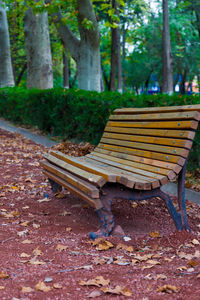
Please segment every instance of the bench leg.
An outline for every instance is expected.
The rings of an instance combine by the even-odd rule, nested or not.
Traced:
[[[51,186],[51,188],[53,192],[54,193],[58,193],[62,191],[62,186],[60,185],[51,179],[49,177],[48,179]]]
[[[101,199],[103,206],[101,209],[97,210],[97,213],[101,223],[101,228],[96,232],[90,232],[89,236],[91,237],[89,238],[95,239],[101,237],[106,237],[110,235],[114,227],[114,217],[112,213],[111,208],[112,201],[108,199],[104,198],[106,199]]]
[[[178,180],[178,202],[181,215],[182,223],[186,230],[190,232],[190,228],[189,226],[187,214],[186,210],[185,197],[185,180],[186,166],[186,162],[185,164],[179,175]]]
[[[171,215],[172,218],[174,222],[176,227],[178,230],[182,230],[183,228],[183,226],[180,213],[177,212],[169,196],[170,195],[165,194],[164,192],[160,191],[159,196],[160,197],[164,200],[170,215]]]

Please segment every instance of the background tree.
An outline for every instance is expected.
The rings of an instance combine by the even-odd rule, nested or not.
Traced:
[[[8,26],[6,12],[5,7],[5,3],[2,1],[0,1],[0,87],[14,86],[14,80],[12,66],[11,62],[10,47],[10,43]]]

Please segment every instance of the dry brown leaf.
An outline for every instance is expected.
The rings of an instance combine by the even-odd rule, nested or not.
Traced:
[[[192,267],[194,267],[198,265],[200,263],[198,261],[193,259],[194,260],[190,260],[186,263]]]
[[[152,265],[156,265],[160,264],[160,262],[156,260],[148,260],[145,262]]]
[[[140,262],[136,259],[132,259],[131,263],[132,263],[133,266],[135,264],[138,263]]]
[[[156,278],[157,280],[160,279],[164,280],[167,279],[167,276],[163,274],[157,274]]]
[[[44,282],[40,281],[35,285],[35,289],[38,291],[39,290],[40,291],[47,292],[51,290],[51,287],[50,286],[46,286],[46,284]]]
[[[199,278],[200,280],[200,272],[197,276],[197,278]]]
[[[29,261],[30,264],[35,265],[42,265],[47,264],[43,261],[41,261],[37,260],[37,256],[35,257],[34,257],[30,260]]]
[[[54,283],[53,286],[55,289],[61,289],[62,287],[62,285],[58,283]]]
[[[98,264],[102,265],[106,263],[108,261],[104,258],[95,257],[93,260],[93,263],[96,265],[100,265]]]
[[[134,250],[135,249],[131,246],[128,246],[124,244],[121,244],[121,243],[117,245],[116,248],[117,250],[121,249],[129,252],[133,252]]]
[[[65,210],[64,212],[63,210],[63,212],[58,215],[61,216],[71,215],[72,213]]]
[[[163,293],[175,293],[179,291],[180,289],[180,287],[177,287],[172,285],[166,284],[168,285],[165,285],[161,287],[158,288],[157,291]]]
[[[61,199],[65,198],[65,195],[61,192],[57,193],[55,195],[56,198]]]
[[[51,201],[51,199],[46,197],[45,198],[37,200],[39,203],[47,202]]]
[[[185,266],[181,266],[176,268],[178,269],[176,270],[184,271],[182,270],[187,270],[187,267]]]
[[[131,206],[134,208],[135,208],[139,205],[138,204],[137,202],[133,202],[132,204],[131,202]]]
[[[25,258],[31,257],[30,256],[30,255],[26,253],[24,253],[24,252],[20,254],[20,257]]]
[[[0,286],[0,290],[2,290],[6,288],[4,286]]]
[[[128,289],[127,288],[123,288],[117,285],[116,287],[112,289],[113,288],[105,287],[100,289],[105,293],[115,294],[120,295],[120,294],[126,296],[130,297],[131,295],[132,297],[132,292]]]
[[[56,250],[61,252],[62,251],[67,249],[69,247],[64,245],[59,244],[56,246]]]
[[[87,297],[90,298],[94,298],[98,297],[102,295],[101,291],[97,290],[94,290],[94,291],[90,293]]]
[[[114,247],[114,245],[110,242],[106,240],[102,240],[104,241],[100,241],[100,242],[97,246],[97,250],[102,251],[103,250],[107,250]]]
[[[29,293],[35,291],[30,287],[21,287],[21,292],[25,293]]]
[[[149,269],[155,266],[153,265],[149,265],[145,266],[142,266],[141,268],[142,270]]]
[[[33,228],[37,229],[40,228],[40,224],[33,223]]]
[[[193,239],[192,242],[193,245],[200,245],[200,243],[197,239]]]
[[[5,274],[3,270],[0,274],[0,279],[5,279],[9,278],[9,275]]]
[[[159,232],[157,231],[153,231],[155,232],[149,232],[149,236],[153,238],[160,238],[161,237]]]
[[[151,258],[152,258],[153,254],[148,254],[144,255],[136,254],[138,255],[134,255],[134,258],[138,260],[139,261],[146,261]]]
[[[19,237],[23,237],[24,236],[28,233],[28,229],[25,229],[27,230],[17,232],[17,234]]]
[[[26,221],[22,223],[20,223],[21,226],[28,227],[26,226],[30,225],[31,221]]]
[[[108,279],[104,279],[103,276],[98,276],[93,279],[87,280],[89,281],[84,281],[80,280],[79,283],[79,284],[84,286],[85,284],[86,286],[91,285],[97,286],[99,287],[108,285],[110,282],[110,280]]]

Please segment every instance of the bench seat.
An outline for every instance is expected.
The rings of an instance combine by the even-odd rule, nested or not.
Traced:
[[[115,110],[108,121],[101,139],[98,145],[93,152],[82,157],[71,157],[60,152],[51,150],[48,154],[44,155],[45,161],[40,162],[44,169],[44,174],[48,176],[53,182],[65,187],[93,206],[103,217],[109,219],[112,215],[108,197],[112,197],[112,195],[105,197],[103,191],[109,194],[108,187],[114,184],[115,188],[112,190],[112,194],[120,194],[120,186],[125,188],[124,194],[134,194],[136,200],[146,198],[150,198],[156,195],[164,200],[173,219],[178,229],[189,228],[185,207],[184,184],[186,165],[200,117],[200,105],[191,105],[189,106],[163,107],[147,108],[124,108]],[[178,198],[180,213],[176,211],[168,195],[161,192],[160,187],[170,181],[175,179],[179,177],[179,189]],[[102,230],[101,234],[108,235],[112,231],[113,225],[111,229]],[[104,227],[109,227],[107,223],[104,222]]]

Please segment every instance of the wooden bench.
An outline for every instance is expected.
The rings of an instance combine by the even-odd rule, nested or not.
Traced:
[[[128,108],[116,109],[109,119],[100,142],[93,152],[83,157],[74,157],[68,156],[58,151],[51,151],[45,155],[45,159],[40,163],[43,167],[45,175],[49,178],[53,191],[61,190],[64,187],[82,199],[86,201],[95,208],[99,216],[101,223],[101,228],[96,232],[89,233],[92,239],[101,236],[107,236],[112,232],[114,225],[114,220],[111,209],[112,200],[115,196],[131,200],[140,200],[149,199],[153,197],[158,197],[164,200],[170,214],[178,230],[186,229],[190,230],[187,217],[185,202],[185,189],[184,185],[187,159],[191,148],[200,117],[200,104],[198,105],[167,107],[143,108]],[[161,186],[178,177],[178,199],[179,211],[176,210],[169,196],[159,189]]]

